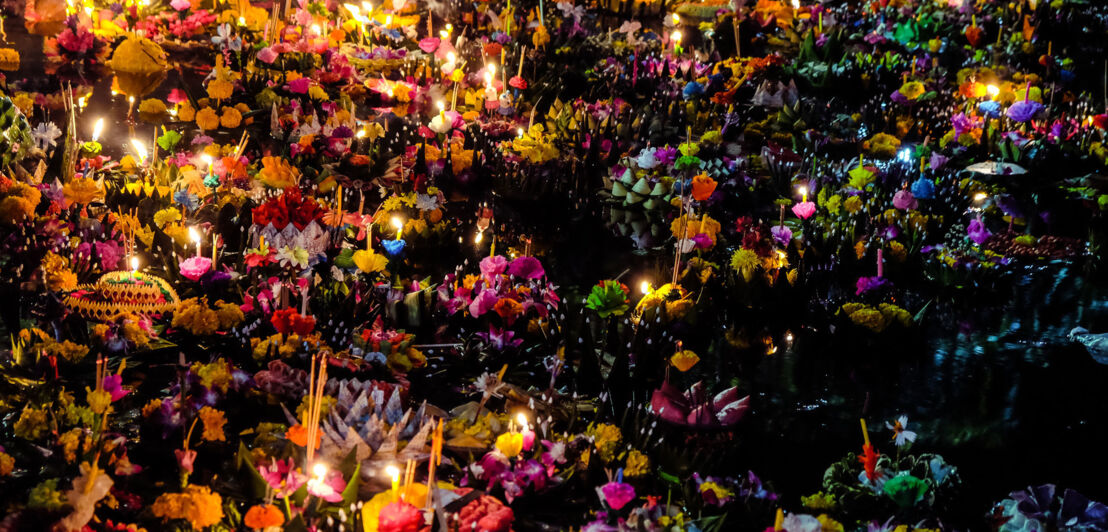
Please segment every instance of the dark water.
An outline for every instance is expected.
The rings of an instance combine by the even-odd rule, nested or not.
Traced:
[[[789,301],[789,306],[750,320],[748,326],[769,332],[779,347],[776,354],[702,360],[699,377],[723,381],[733,379],[754,398],[754,409],[731,441],[742,469],[750,468],[767,480],[791,503],[819,489],[823,469],[861,446],[858,418],[865,416],[876,433],[880,421],[907,414],[910,428],[920,434],[915,450],[940,453],[960,469],[966,486],[961,511],[970,519],[984,515],[990,503],[1025,485],[1052,482],[1076,489],[1095,499],[1108,500],[1108,485],[1101,480],[1108,467],[1108,367],[1097,364],[1065,335],[1078,324],[1095,332],[1108,330],[1108,290],[1087,281],[1079,266],[1054,265],[1025,273],[1001,293],[950,293],[933,301],[924,326],[916,334],[872,343],[831,333],[825,325],[813,326],[803,300]],[[516,205],[521,221],[539,233],[560,234],[546,243],[548,268],[567,294],[583,294],[599,279],[616,277],[625,270],[662,272],[670,257],[636,253],[629,240],[604,231],[603,206],[593,198],[567,198],[562,204]],[[155,127],[147,123],[126,124],[127,97],[110,93],[111,77],[87,73],[94,91],[77,124],[88,132],[96,118],[105,117],[110,122],[103,140],[107,154],[120,156],[128,139],[135,136],[150,144]],[[27,77],[26,88],[44,91],[62,78],[43,76],[40,36],[30,35],[14,21],[8,21],[8,39],[24,53],[20,71],[8,73],[9,84]],[[196,87],[203,74],[175,70],[152,96],[163,96],[183,78]],[[874,437],[880,450],[894,452],[891,443]],[[791,348],[783,341],[786,330],[796,335]],[[704,331],[720,343],[721,331]]]

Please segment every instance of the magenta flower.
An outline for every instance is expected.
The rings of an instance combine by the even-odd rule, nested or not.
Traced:
[[[191,280],[197,281],[211,269],[212,263],[211,259],[201,256],[196,256],[183,260],[180,264],[180,271],[182,275]]]
[[[515,348],[522,344],[522,339],[513,339],[515,334],[513,331],[506,329],[500,329],[490,323],[488,332],[480,332],[475,335],[487,343],[492,348],[498,351],[501,351],[507,348]]]
[[[507,267],[507,259],[502,256],[490,256],[482,260],[480,264],[480,269],[483,275],[487,280],[491,281],[505,271]]]
[[[615,510],[619,510],[635,498],[636,494],[634,489],[631,485],[616,481],[610,482],[601,487],[600,490],[608,506]]]
[[[265,63],[270,64],[277,58],[278,54],[272,47],[265,47],[259,51],[256,55],[257,59]]]
[[[323,479],[315,478],[307,482],[307,488],[309,494],[320,498],[328,502],[335,503],[343,501],[342,492],[346,487],[347,483],[343,478],[341,472],[332,470]]]
[[[906,190],[900,190],[894,195],[893,202],[894,207],[900,210],[910,210],[918,208],[918,203],[910,191]]]
[[[311,85],[311,78],[304,77],[288,82],[286,85],[287,90],[293,93],[300,94],[306,94]]]
[[[873,276],[875,277],[861,277],[857,280],[856,287],[856,295],[860,295],[866,292],[878,290],[890,285],[889,281],[882,277]]]
[[[188,9],[192,7],[190,0],[172,0],[170,4],[172,8],[178,11],[183,11]]]
[[[293,459],[290,458],[285,461],[279,460],[275,460],[268,466],[257,466],[259,473],[270,487],[274,490],[276,498],[283,498],[288,496],[295,492],[307,481],[307,477],[297,471],[294,467]]]
[[[431,53],[436,50],[439,46],[441,42],[439,38],[432,37],[428,37],[419,41],[418,45],[421,50],[426,53]]]
[[[544,276],[545,272],[540,262],[533,257],[527,256],[522,256],[512,261],[508,267],[508,273],[513,276],[528,279],[537,279]]]
[[[112,402],[116,402],[126,396],[130,391],[123,389],[121,385],[122,381],[121,375],[109,375],[104,377],[102,386],[110,395]]]
[[[493,290],[485,288],[473,299],[469,306],[469,312],[474,317],[479,317],[492,309],[495,305],[499,298]]]
[[[165,99],[170,103],[175,104],[179,104],[184,102],[188,100],[187,95],[180,89],[175,88],[171,90]]]
[[[954,140],[958,140],[961,134],[968,132],[983,125],[983,121],[969,117],[963,113],[959,113],[950,118],[955,132]]]
[[[808,219],[815,213],[816,207],[815,203],[810,201],[806,202],[802,202],[795,204],[792,208],[792,212],[801,219]]]

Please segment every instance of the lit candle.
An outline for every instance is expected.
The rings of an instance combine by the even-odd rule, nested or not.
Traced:
[[[399,470],[396,466],[390,465],[385,468],[385,473],[390,477],[391,481],[391,489],[394,495],[399,499],[399,484],[400,474]]]
[[[640,286],[640,290],[643,295],[646,295],[650,293],[651,289],[651,284],[649,281],[643,280]]]
[[[139,261],[137,256],[133,256],[130,258],[131,274],[132,279],[137,277],[137,271],[139,267]]]
[[[201,255],[201,240],[200,235],[195,226],[188,228],[190,240],[194,242],[196,247],[196,256],[198,259]]]
[[[535,434],[533,430],[530,429],[525,414],[521,412],[517,415],[517,420],[521,427],[521,431],[523,438],[522,449],[525,451],[530,451],[533,446],[535,438]]]
[[[103,132],[104,122],[103,118],[100,118],[95,121],[92,137],[92,142],[97,142],[102,132]]]
[[[446,124],[445,110],[445,106],[444,102],[440,100],[436,104],[439,110],[439,115],[440,123],[444,125]]]
[[[131,143],[139,159],[140,166],[141,165],[145,164],[145,160],[147,156],[147,151],[145,145],[141,141],[136,138],[132,138]]]
[[[800,186],[799,189],[802,196],[802,202],[807,202],[807,198],[808,190],[806,186]]]
[[[402,232],[404,224],[402,220],[397,216],[393,216],[390,222],[392,226],[396,229],[396,240],[401,240]]]

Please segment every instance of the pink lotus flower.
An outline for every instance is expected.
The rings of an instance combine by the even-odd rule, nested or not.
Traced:
[[[192,7],[190,0],[172,0],[170,4],[175,10],[179,11],[183,11],[188,9]]]
[[[431,53],[436,50],[439,46],[441,42],[439,38],[431,37],[420,40],[418,45],[420,49],[426,53]]]
[[[200,256],[195,256],[184,260],[180,264],[180,271],[182,275],[191,280],[197,281],[211,269],[212,263],[211,259]]]
[[[175,104],[179,104],[188,100],[186,93],[180,89],[175,88],[171,90],[165,99],[170,103]]]
[[[343,501],[342,492],[346,487],[347,483],[343,478],[341,472],[332,470],[323,479],[315,478],[308,481],[307,488],[309,494],[320,498],[328,502],[335,503]]]
[[[792,212],[801,219],[808,219],[815,213],[816,207],[815,203],[809,201],[807,202],[802,202],[798,203],[792,207]]]
[[[636,494],[634,489],[631,485],[616,481],[617,482],[610,482],[601,487],[600,490],[608,506],[615,510],[619,510],[635,498]]]
[[[268,466],[257,466],[259,473],[270,487],[274,490],[276,498],[283,498],[288,496],[297,491],[306,481],[307,477],[297,471],[294,467],[293,459],[289,458],[287,461],[275,460]]]

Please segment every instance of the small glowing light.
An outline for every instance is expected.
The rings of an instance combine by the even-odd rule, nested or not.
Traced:
[[[188,230],[189,237],[192,242],[199,244],[200,242],[200,236],[195,226],[191,226]]]
[[[522,138],[524,134],[524,132],[523,128],[518,128],[517,133],[519,138]]]
[[[321,479],[326,476],[328,471],[328,467],[322,463],[318,463],[313,466],[313,474],[317,477]]]
[[[210,169],[211,165],[212,165],[213,161],[212,157],[206,153],[205,153],[200,156],[200,158],[205,164],[208,169]]]
[[[799,0],[792,0],[792,6],[794,10],[798,10],[800,6],[800,4]]]
[[[517,422],[521,427],[523,431],[527,431],[529,427],[526,415],[521,412],[517,414]]]
[[[991,98],[995,98],[999,94],[1000,90],[998,86],[993,84],[989,84],[986,88],[987,93]]]
[[[90,17],[91,17],[92,12],[92,8],[90,7],[85,7],[84,10],[86,15]]]
[[[136,272],[139,268],[139,260],[137,256],[132,256],[130,259],[130,264],[132,272]]]
[[[478,231],[474,239],[474,243],[476,244],[480,244],[482,242],[483,238],[483,233],[482,231]]]
[[[129,96],[128,99],[129,104],[133,104],[135,100],[134,96]]]
[[[391,25],[392,21],[392,15],[387,15],[385,21],[385,26],[387,27]]]
[[[447,55],[447,59],[448,63],[453,64],[454,64],[456,60],[456,56],[454,52],[448,52]]]
[[[445,28],[448,33],[453,31],[453,27],[452,24],[448,23],[449,24],[446,24]]]
[[[984,201],[989,196],[984,192],[978,192],[973,196],[974,201],[979,203]]]
[[[671,36],[671,40],[677,43],[681,42],[682,38],[682,33],[679,31],[674,31]]]
[[[361,5],[364,10],[368,13],[372,13],[373,9],[373,5],[371,3],[363,1]]]
[[[791,331],[787,331],[785,335],[785,340],[790,343],[794,341],[794,336],[792,332]]]
[[[367,131],[363,128],[356,133],[356,137],[359,138],[363,138],[367,136]]]
[[[672,17],[672,21],[674,25],[680,24],[681,19],[680,18],[679,14],[673,12]]]
[[[96,120],[94,125],[92,137],[92,141],[97,142],[102,132],[103,132],[104,122],[103,117]]]
[[[808,193],[808,190],[806,186],[800,186],[798,190],[802,197],[806,198]]]
[[[238,19],[238,25],[241,26],[246,26],[246,21],[245,17],[241,16]]]
[[[404,225],[403,221],[397,216],[393,216],[390,221],[390,223],[398,232],[402,229]]]
[[[111,89],[111,94],[113,97],[118,95],[118,91],[114,89]]]
[[[358,6],[348,3],[343,6],[355,17],[360,16],[360,9]]]
[[[640,289],[641,293],[645,295],[650,293],[651,289],[651,284],[649,281],[643,280],[640,285]]]
[[[313,24],[311,27],[311,31],[315,34],[317,35],[321,35],[322,33],[321,27],[317,24]]]
[[[440,100],[441,101],[436,102],[436,105],[440,112],[442,112],[445,110],[445,106],[444,102]]]
[[[144,144],[139,140],[133,137],[131,140],[132,147],[134,148],[139,159],[140,164],[144,162],[147,156],[147,150]]]
[[[440,33],[440,37],[442,40],[446,40],[449,38],[449,34],[450,33],[445,30],[441,30]]]

